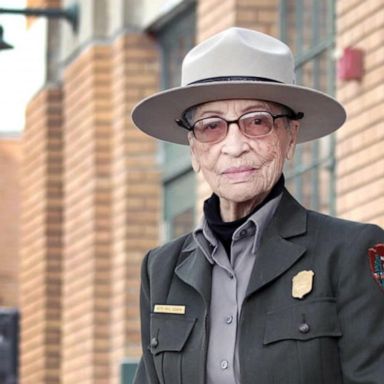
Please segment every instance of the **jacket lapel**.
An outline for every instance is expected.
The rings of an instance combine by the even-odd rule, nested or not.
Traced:
[[[290,238],[304,234],[307,226],[307,211],[285,190],[283,193],[282,199],[271,222],[265,231],[261,240],[260,246],[247,290],[247,297],[278,277],[291,267],[296,261],[302,257],[306,250],[304,246],[295,243],[289,240]],[[175,273],[182,281],[195,289],[202,297],[206,305],[210,304],[212,274],[212,266],[208,261],[200,249],[195,244],[192,235],[189,241],[185,245],[182,252],[186,257],[176,268]]]
[[[175,270],[176,275],[184,282],[194,288],[202,297],[206,305],[210,304],[211,286],[212,275],[211,277],[212,265],[208,261],[200,249],[194,243],[191,235],[191,243],[186,245],[182,252],[185,253],[190,253],[181,264],[178,265]]]
[[[281,275],[293,265],[305,253],[306,248],[289,240],[291,238],[305,233],[307,224],[306,222],[307,214],[305,209],[294,200],[292,196],[285,190],[283,194],[282,199],[271,222],[265,230],[260,245],[247,290],[246,298]]]

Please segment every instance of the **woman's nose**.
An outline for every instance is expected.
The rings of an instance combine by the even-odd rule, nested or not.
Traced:
[[[222,152],[228,155],[235,157],[239,156],[245,152],[249,151],[250,147],[249,146],[249,140],[241,131],[238,123],[229,123],[227,135],[223,142]]]

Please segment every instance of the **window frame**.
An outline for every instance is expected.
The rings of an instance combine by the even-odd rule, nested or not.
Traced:
[[[303,146],[299,144],[296,149],[295,161],[293,170],[287,171],[285,174],[287,182],[294,181],[295,191],[295,195],[299,200],[303,200],[303,177],[306,173],[311,172],[311,191],[310,208],[320,211],[320,203],[321,199],[320,192],[319,172],[313,172],[322,168],[329,172],[328,200],[328,213],[332,214],[336,214],[336,160],[335,151],[336,139],[334,133],[327,138],[315,140],[310,144],[313,157],[310,163],[302,163],[303,151]],[[336,70],[333,55],[336,37],[335,32],[335,0],[327,0],[327,26],[329,26],[328,34],[324,39],[319,40],[318,26],[317,22],[311,23],[312,30],[311,35],[315,44],[308,49],[299,51],[295,53],[295,69],[298,74],[297,83],[301,84],[300,70],[304,65],[313,61],[315,68],[315,74],[313,77],[311,86],[316,89],[318,85],[316,73],[316,63],[315,59],[326,53],[328,57],[327,64],[327,86],[326,93],[334,96],[336,88],[335,84]],[[303,29],[303,1],[309,2],[309,0],[295,0],[295,32],[297,36],[297,47],[303,47],[303,34],[299,34]],[[279,9],[280,39],[284,41],[288,41],[288,34],[287,17],[288,13],[287,6],[287,0],[279,0]],[[312,0],[312,20],[318,21],[316,16],[319,11],[319,2]],[[328,154],[324,156],[320,155],[321,145],[328,145]]]
[[[196,3],[194,2],[185,2],[181,8],[175,9],[171,12],[172,15],[154,31],[158,43],[160,54],[160,89],[167,89],[178,86],[180,82],[181,67],[183,56],[194,46],[196,35]],[[191,192],[184,197],[189,200],[187,204],[192,213],[193,221],[193,226],[195,225],[196,197],[196,179],[191,164],[188,146],[162,142],[159,145],[159,158],[162,170],[163,200],[163,211],[164,233],[165,240],[169,240],[173,238],[176,231],[173,227],[173,223],[179,213],[168,201],[172,201],[176,202],[179,197],[170,198],[169,196],[172,192],[180,189],[184,190],[188,189]],[[175,57],[175,52],[171,51],[175,48],[174,41],[174,35],[181,36],[186,35],[186,45],[183,55]],[[172,69],[175,76],[172,79]],[[186,206],[185,201],[182,206]]]

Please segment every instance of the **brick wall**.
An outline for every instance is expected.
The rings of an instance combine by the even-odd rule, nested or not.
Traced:
[[[139,308],[140,264],[143,257],[149,248],[158,245],[160,216],[160,181],[158,168],[156,164],[157,146],[156,141],[145,135],[134,126],[130,118],[133,105],[158,89],[158,76],[159,68],[158,55],[154,42],[143,34],[130,33],[117,38],[114,43],[113,66],[113,149],[112,153],[113,189],[113,255],[111,267],[111,353],[112,383],[118,383],[118,367],[123,357],[138,359],[141,353],[140,339]]]
[[[26,127],[23,138],[22,199],[20,269],[21,350],[20,368],[21,383],[55,384],[60,382],[60,374],[59,370],[61,349],[60,335],[61,305],[62,221],[62,123],[61,106],[62,96],[60,88],[48,88],[42,90],[30,103],[27,110]]]
[[[247,28],[253,29],[278,37],[278,0],[237,0],[236,5],[236,25]]]
[[[62,315],[61,306],[63,238],[63,152],[62,91],[60,85],[48,85],[40,90],[31,100],[26,112],[26,122],[22,140],[23,152],[21,185],[22,189],[21,239],[20,250],[20,300],[21,322],[20,347],[20,383],[59,384],[61,380],[61,319]],[[26,7],[59,7],[61,1],[37,0],[29,0]],[[31,17],[27,21],[29,25],[36,19]]]
[[[63,72],[63,96],[60,89],[43,89],[29,104],[24,142],[23,181],[24,194],[22,228],[23,233],[21,278],[22,298],[21,383],[82,383],[116,383],[120,381],[119,366],[124,357],[138,358],[141,353],[139,329],[139,273],[141,261],[147,250],[158,244],[160,213],[160,181],[156,160],[158,144],[135,128],[130,120],[130,111],[135,103],[158,89],[159,60],[154,42],[144,34],[129,33],[118,37],[112,45],[90,45],[77,52]],[[53,5],[45,4],[30,4],[30,6]]]
[[[196,41],[200,42],[217,33],[227,28],[235,25],[236,17],[236,0],[199,0],[197,7],[197,36]]]
[[[340,53],[346,47],[361,48],[364,54],[364,65],[365,73],[362,81],[347,81],[338,83],[338,97],[345,106],[348,114],[348,122],[339,132],[337,138],[337,209],[340,216],[352,219],[373,222],[384,226],[384,160],[382,154],[382,143],[384,139],[383,121],[384,117],[384,48],[383,44],[384,28],[384,9],[382,0],[371,0],[366,2],[339,0],[337,4],[337,43]]]
[[[20,212],[20,175],[21,153],[21,144],[19,138],[9,138],[5,137],[0,139],[0,244],[0,306],[13,307],[17,307],[19,300],[18,274],[19,262],[19,234]]]
[[[113,46],[89,46],[65,69],[63,80],[63,101],[60,89],[43,89],[30,103],[27,114],[27,128],[24,136],[22,244],[21,283],[22,336],[21,371],[22,383],[93,383],[119,383],[119,365],[124,357],[138,358],[141,352],[139,329],[139,269],[144,253],[158,243],[160,200],[160,180],[156,163],[157,143],[133,127],[130,117],[130,111],[135,103],[158,88],[158,56],[153,41],[143,35],[128,34],[117,39]]]
[[[61,378],[63,384],[84,383],[95,384],[107,382],[110,368],[108,359],[109,347],[110,298],[111,280],[110,268],[111,258],[111,73],[111,50],[109,46],[95,46],[89,47],[71,64],[64,71],[64,89],[65,93],[64,106],[65,127],[64,142],[64,199],[65,213],[63,279],[62,355]]]

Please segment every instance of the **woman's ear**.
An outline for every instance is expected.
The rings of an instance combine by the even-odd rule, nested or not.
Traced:
[[[190,150],[191,161],[193,170],[197,173],[200,171],[200,164],[195,152],[196,150],[194,144],[195,144],[193,135],[190,131],[188,134],[188,138]]]
[[[294,120],[290,122],[289,133],[290,136],[287,150],[286,154],[286,158],[287,160],[291,160],[293,158],[295,151],[296,144],[298,132],[300,125],[299,121],[295,120]]]

